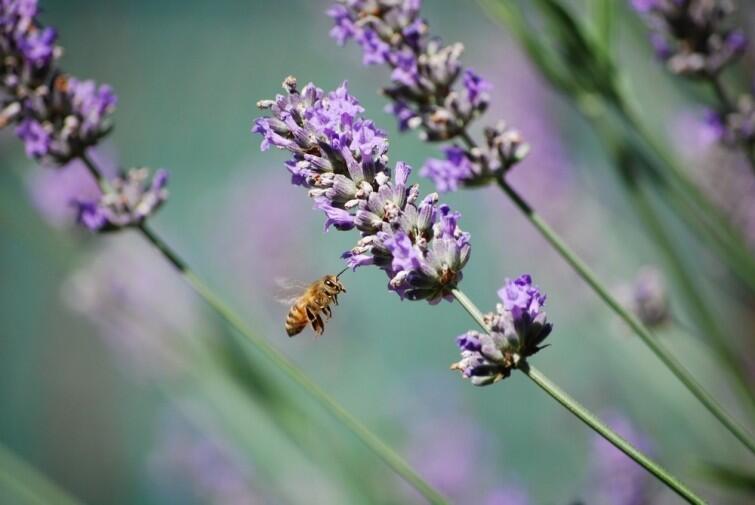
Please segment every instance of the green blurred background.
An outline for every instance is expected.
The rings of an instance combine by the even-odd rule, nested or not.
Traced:
[[[115,130],[97,154],[122,166],[166,167],[171,173],[171,198],[153,225],[247,321],[458,503],[479,503],[498,488],[519,489],[535,504],[594,503],[594,438],[585,427],[519,374],[492,388],[474,388],[447,369],[459,357],[452,338],[474,326],[458,305],[402,302],[386,290],[384,273],[369,268],[343,276],[348,291],[323,337],[286,338],[282,325],[287,308],[277,302],[280,278],[306,282],[340,269],[339,254],[354,243],[355,233],[321,233],[322,221],[300,189],[289,185],[282,153],[259,153],[259,138],[249,133],[259,99],[273,97],[287,74],[330,90],[345,79],[376,123],[390,133],[392,161],[405,160],[418,169],[437,149],[397,131],[376,88],[388,78],[383,68],[363,68],[357,47],[338,48],[329,37],[325,1],[42,0],[43,22],[59,29],[67,72],[112,84],[120,97]],[[228,344],[224,328],[159,257],[134,234],[94,237],[52,219],[35,187],[57,184],[44,169],[26,160],[20,145],[7,130],[0,142],[0,440],[87,504],[235,503],[422,503],[385,466],[271,367],[252,354],[252,375],[238,364],[245,351]],[[752,460],[565,265],[495,188],[451,194],[444,198],[463,213],[462,226],[473,234],[473,252],[461,287],[482,309],[492,309],[502,280],[528,271],[548,296],[548,315],[555,325],[549,348],[532,359],[540,369],[595,412],[627,418],[645,436],[658,460],[719,503],[746,503],[746,497],[709,485],[699,469],[707,461],[752,465]],[[506,33],[470,1],[426,0],[423,12],[436,35],[465,42],[465,61],[496,85],[488,121],[501,117],[523,132],[533,154],[517,168],[511,180],[606,280],[616,287],[631,280],[641,266],[660,262],[658,253],[639,226],[594,135],[569,103],[548,89]],[[693,124],[703,111],[653,58],[640,22],[623,8],[617,25],[623,69],[649,123],[695,172],[713,159],[736,165],[732,157],[700,144]],[[690,241],[686,250],[700,267],[704,292],[745,354],[752,351],[752,300],[724,298],[717,264]],[[741,415],[699,338],[672,324],[658,333],[733,412]],[[198,475],[219,480],[236,502],[218,498]],[[671,493],[652,484],[652,503],[677,503]],[[250,490],[237,490],[222,470],[232,466]],[[19,500],[0,486],[0,504]],[[208,439],[225,450],[206,456]],[[745,10],[739,20],[753,28],[753,13]]]

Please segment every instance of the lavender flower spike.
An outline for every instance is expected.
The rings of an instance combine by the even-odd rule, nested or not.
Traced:
[[[317,209],[326,213],[326,230],[331,226],[339,230],[357,229],[362,237],[353,249],[343,254],[348,266],[377,265],[390,277],[389,289],[410,300],[426,299],[432,304],[443,298],[451,299],[451,291],[462,278],[461,271],[469,257],[471,247],[468,235],[457,226],[460,214],[439,203],[437,194],[432,193],[420,201],[418,185],[407,186],[411,168],[403,162],[396,163],[393,179],[388,164],[388,143],[385,133],[361,115],[364,111],[357,99],[349,94],[346,83],[328,94],[310,83],[299,92],[295,78],[289,77],[282,84],[287,94],[258,102],[259,107],[270,111],[271,115],[256,120],[252,132],[262,135],[261,149],[265,150],[272,146],[290,151],[294,156],[286,163],[294,185],[307,187]]]
[[[96,201],[77,201],[73,202],[77,209],[78,221],[81,225],[95,232],[115,231],[127,227],[140,225],[149,216],[156,212],[168,197],[167,183],[169,174],[164,170],[157,170],[150,184],[148,181],[148,170],[144,168],[130,170],[110,181],[112,188],[106,192]]]
[[[352,38],[362,47],[365,64],[384,64],[391,68],[391,85],[382,91],[392,102],[386,109],[396,116],[400,130],[420,129],[422,139],[429,141],[444,141],[463,138],[466,146],[454,145],[445,149],[446,160],[429,160],[422,169],[421,175],[431,178],[440,192],[453,191],[462,186],[475,186],[489,183],[523,158],[529,150],[518,133],[502,124],[486,129],[487,145],[482,148],[472,145],[466,134],[467,127],[488,108],[492,84],[472,70],[463,68],[459,60],[464,47],[459,43],[444,46],[438,38],[429,36],[428,25],[419,15],[422,0],[366,0],[362,1],[341,0],[327,12],[335,24],[330,35],[342,46]]]
[[[543,308],[546,298],[532,283],[531,277],[525,274],[514,280],[506,279],[505,284],[498,292],[501,303],[497,304],[496,311],[484,315],[485,322],[490,329],[489,333],[470,331],[458,337],[456,341],[461,351],[461,360],[450,367],[459,371],[475,385],[480,386],[492,384],[509,376],[512,369],[516,368],[529,357],[543,348],[542,343],[552,330],[552,324],[548,322]]]
[[[57,35],[53,28],[41,26],[37,19],[38,9],[37,0],[1,0],[0,5],[0,128],[15,123],[17,136],[24,142],[28,157],[61,165],[82,154],[87,148],[96,144],[111,128],[109,116],[115,108],[117,99],[109,86],[97,86],[93,81],[81,81],[61,73],[55,62],[63,51],[56,45]]]
[[[715,77],[721,70],[744,52],[747,41],[742,31],[730,27],[735,5],[729,0],[632,0],[632,7],[645,16],[652,31],[651,40],[658,56],[665,61],[672,73],[694,77]]]

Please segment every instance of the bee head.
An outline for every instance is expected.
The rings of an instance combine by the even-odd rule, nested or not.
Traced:
[[[341,273],[337,275],[327,275],[323,278],[323,282],[326,287],[330,289],[334,290],[338,292],[347,292],[344,286],[337,276]]]

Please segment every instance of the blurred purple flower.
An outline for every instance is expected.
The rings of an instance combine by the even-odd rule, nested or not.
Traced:
[[[751,167],[740,153],[717,146],[719,129],[708,120],[701,120],[699,111],[688,111],[681,114],[674,119],[670,129],[674,134],[672,139],[679,153],[683,154],[686,163],[701,190],[719,207],[728,218],[732,226],[740,230],[748,244],[755,250],[755,181],[752,176]]]
[[[648,472],[602,437],[594,435],[590,455],[591,465],[590,482],[589,488],[595,503],[609,503],[613,505],[646,505],[649,501],[652,490],[653,482]],[[634,427],[632,423],[625,417],[617,413],[610,413],[603,418],[610,427],[634,446],[644,453],[650,453],[652,448],[648,439]]]
[[[77,221],[83,226],[93,232],[101,232],[118,230],[126,227],[137,226],[143,223],[145,219],[155,213],[167,199],[168,195],[167,187],[168,173],[164,170],[156,170],[151,182],[147,182],[149,174],[146,168],[131,169],[114,178],[110,182],[111,189],[94,200],[78,200],[74,201],[77,211]]]
[[[20,122],[16,129],[16,135],[24,142],[26,155],[31,158],[41,158],[45,156],[49,153],[50,147],[52,142],[50,133],[45,129],[43,125],[34,119],[28,118]]]
[[[673,73],[694,77],[715,77],[720,71],[743,53],[747,43],[744,33],[740,30],[730,29],[730,22],[734,13],[734,3],[728,0],[631,0],[632,7],[646,17],[651,31],[651,41],[658,56],[667,62],[667,66]]]
[[[147,243],[136,236],[122,235],[103,242],[64,283],[61,290],[62,299],[70,308],[90,321],[118,360],[139,379],[151,378],[178,373],[186,368],[187,353],[193,343],[208,334],[197,299],[191,290]]]
[[[216,433],[201,432],[191,426],[176,413],[170,412],[161,421],[156,434],[156,442],[153,446],[149,467],[155,481],[166,491],[182,490],[176,494],[183,497],[187,489],[203,503],[210,505],[251,505],[268,503],[264,496],[255,489],[253,473],[234,450],[229,442]]]
[[[45,220],[51,225],[59,228],[74,224],[77,213],[74,201],[95,201],[100,197],[101,192],[94,179],[81,161],[72,161],[61,170],[38,170],[30,171],[27,180],[27,185],[32,202]],[[116,173],[116,166],[113,160],[114,156],[109,154],[99,155],[96,151],[89,154],[102,169],[105,176],[110,176]]]
[[[456,413],[458,408],[449,407],[449,396],[444,394],[438,406],[445,414],[439,417],[427,418],[427,411],[414,413],[410,416],[407,445],[405,450],[408,462],[432,485],[446,496],[454,503],[476,503],[486,505],[528,505],[526,493],[515,485],[507,485],[489,488],[491,482],[500,483],[500,475],[495,467],[495,458],[491,448],[497,444],[495,433],[490,433],[481,426],[475,418]],[[411,493],[421,500],[415,491]],[[435,394],[428,392],[424,397]]]
[[[0,108],[0,128],[16,121],[18,135],[26,146],[26,153],[31,158],[63,165],[80,155],[88,148],[94,145],[110,131],[109,116],[116,106],[116,98],[109,86],[97,86],[93,81],[80,81],[64,74],[57,68],[56,61],[62,50],[56,46],[57,34],[54,28],[41,26],[37,19],[38,9],[36,0],[3,0],[0,4]]]
[[[648,328],[656,328],[668,322],[671,318],[670,303],[663,274],[658,268],[647,266],[640,269],[632,282],[620,288],[618,297]]]
[[[482,505],[529,505],[530,501],[528,494],[522,488],[512,486],[497,489],[487,495],[485,499],[483,500]]]
[[[546,297],[532,283],[531,277],[525,274],[514,280],[506,279],[504,286],[497,293],[502,302],[497,305],[496,311],[483,315],[486,325],[490,328],[489,332],[470,331],[457,337],[456,342],[461,352],[462,359],[452,365],[452,369],[459,370],[464,378],[470,379],[473,385],[483,386],[495,383],[509,376],[512,369],[518,367],[520,363],[543,348],[542,343],[552,330],[552,324],[548,322],[543,307]]]
[[[397,162],[392,180],[388,166],[388,143],[385,134],[361,115],[364,110],[356,99],[349,94],[345,83],[334,91],[327,94],[310,83],[299,93],[294,78],[288,77],[284,83],[287,94],[257,103],[261,108],[270,110],[271,115],[256,120],[252,131],[263,136],[262,151],[272,146],[290,151],[294,157],[285,163],[292,175],[292,183],[308,188],[317,208],[326,214],[326,230],[332,226],[340,230],[359,229],[362,237],[354,248],[344,254],[350,268],[375,264],[390,277],[389,288],[404,298],[412,300],[427,299],[431,304],[451,296],[451,291],[463,277],[461,271],[468,259],[471,247],[468,235],[457,226],[460,214],[439,203],[437,194],[430,194],[418,203],[419,189],[417,185],[406,186],[412,168],[402,162]]]

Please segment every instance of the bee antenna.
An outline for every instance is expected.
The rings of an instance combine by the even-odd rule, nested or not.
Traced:
[[[345,267],[344,269],[339,272],[336,276],[336,278],[338,278],[346,271],[347,271],[349,267]]]

